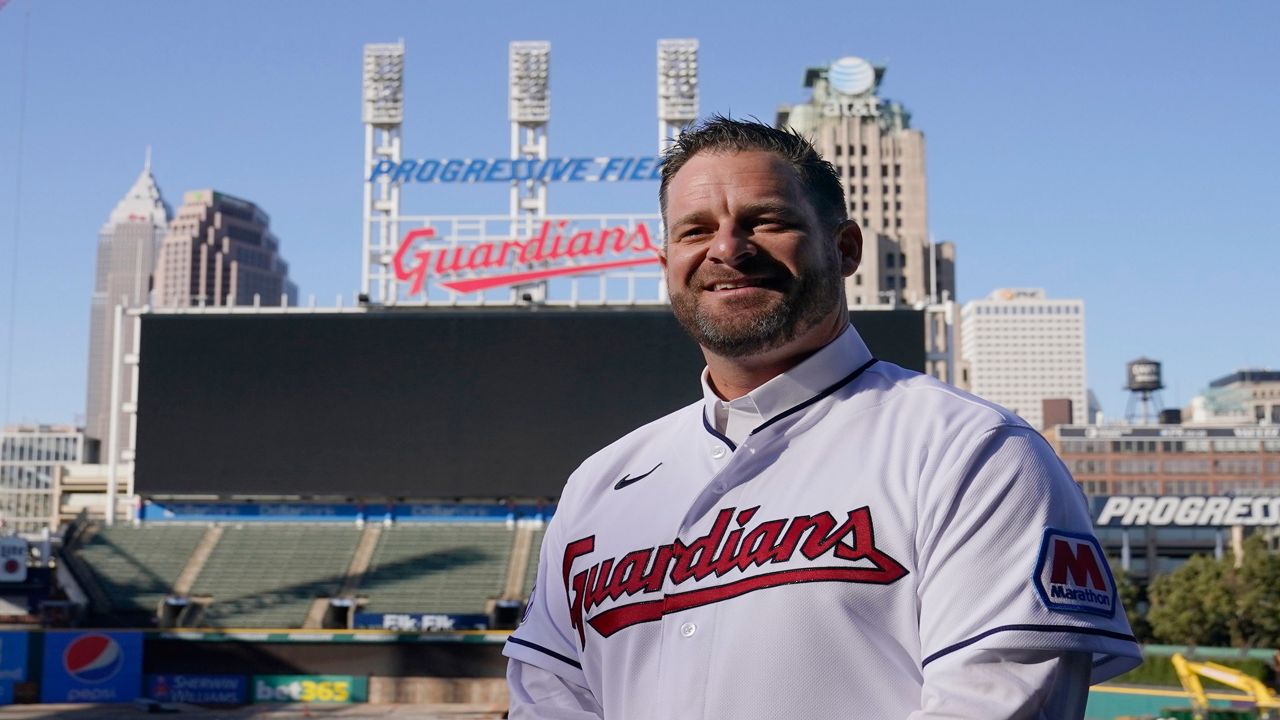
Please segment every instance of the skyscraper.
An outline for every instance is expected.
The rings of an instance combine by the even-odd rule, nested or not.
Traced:
[[[910,115],[900,103],[884,100],[876,94],[885,70],[857,57],[844,57],[826,66],[807,68],[803,85],[813,91],[809,103],[779,107],[777,126],[789,126],[810,138],[819,152],[835,166],[842,179],[849,216],[860,225],[864,237],[863,262],[858,272],[846,281],[846,292],[850,306],[890,303],[913,304],[955,297],[955,247],[951,242],[932,244],[927,228],[927,199],[924,134],[910,126]]]
[[[962,385],[978,396],[1006,407],[1020,416],[1034,427],[1043,429],[1042,402],[1047,399],[1069,399],[1072,405],[1072,424],[1083,424],[1089,421],[1084,348],[1084,302],[1078,299],[1048,300],[1043,289],[1002,289],[992,292],[987,299],[969,301],[962,308],[960,347],[963,359]]]
[[[104,463],[110,457],[107,445],[109,431],[114,310],[117,305],[133,308],[147,304],[156,251],[172,213],[152,175],[149,154],[142,171],[133,185],[112,211],[99,233],[95,284],[91,302],[90,333],[85,433],[91,448],[96,445]],[[126,322],[121,329],[122,348],[131,348],[133,324]],[[121,398],[131,397],[131,373],[121,372]]]
[[[183,202],[161,244],[155,272],[155,304],[160,307],[247,305],[275,305],[296,303],[297,287],[288,279],[288,265],[280,255],[279,241],[269,228],[269,216],[253,203],[213,190],[185,192]]]

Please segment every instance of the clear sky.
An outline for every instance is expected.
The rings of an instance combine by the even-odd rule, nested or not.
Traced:
[[[701,43],[701,110],[772,119],[778,104],[805,101],[804,69],[855,54],[889,67],[880,94],[904,103],[927,138],[930,228],[937,238],[957,243],[959,299],[981,298],[997,287],[1045,287],[1050,295],[1086,301],[1088,380],[1112,418],[1124,412],[1123,363],[1143,354],[1165,362],[1166,404],[1180,406],[1212,379],[1244,366],[1280,367],[1280,146],[1275,133],[1280,112],[1280,4],[1273,2],[892,3],[818,2],[343,2],[10,0],[0,11],[0,342],[14,341],[0,356],[0,389],[12,355],[7,422],[71,422],[84,412],[89,310],[98,229],[141,170],[145,146],[153,146],[154,172],[168,200],[176,206],[185,190],[211,187],[252,200],[268,212],[302,294],[325,306],[358,290],[361,227],[360,61],[363,43],[406,42],[406,157],[502,157],[509,149],[506,97],[507,44],[515,39],[552,42],[551,155],[638,155],[652,152],[656,136],[655,42],[664,37],[697,37]],[[552,188],[550,209],[562,212],[653,212],[655,183]],[[423,187],[406,189],[404,209],[424,213],[504,213],[507,193],[503,187]],[[30,17],[25,128],[21,149],[18,130],[23,26]],[[18,150],[24,159],[18,199]]]

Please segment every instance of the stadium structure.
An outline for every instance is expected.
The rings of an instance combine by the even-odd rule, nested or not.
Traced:
[[[301,698],[299,684],[330,676],[359,679],[349,692],[372,701],[502,701],[503,631],[514,626],[532,588],[542,534],[565,478],[583,458],[636,426],[696,400],[702,357],[671,316],[656,254],[663,232],[657,214],[569,215],[547,213],[547,196],[558,182],[653,182],[659,167],[658,155],[556,158],[548,155],[550,45],[518,41],[509,47],[511,155],[494,159],[406,157],[404,142],[404,44],[367,45],[363,57],[364,170],[360,284],[355,303],[326,308],[229,299],[226,305],[116,307],[111,437],[101,465],[73,465],[53,472],[49,528],[61,527],[60,538],[22,550],[56,575],[3,586],[12,621],[89,628],[67,642],[117,650],[144,678],[109,697],[101,689],[54,691],[45,667],[15,674],[18,700],[169,698],[193,678],[240,678],[236,701]],[[951,308],[861,305],[854,311],[859,329],[878,356],[918,370],[951,367]],[[698,41],[682,39],[657,42],[658,150],[698,115]],[[401,213],[401,194],[439,183],[508,184],[511,202],[505,214],[420,216]],[[34,636],[48,658],[72,652]]]

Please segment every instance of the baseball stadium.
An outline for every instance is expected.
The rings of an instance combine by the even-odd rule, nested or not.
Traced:
[[[651,182],[660,163],[653,157],[548,158],[547,42],[510,45],[511,156],[499,159],[405,158],[402,148],[404,44],[368,44],[363,59],[364,160],[360,290],[348,306],[301,306],[242,289],[223,304],[118,309],[110,437],[101,450],[105,478],[94,481],[61,471],[46,533],[21,546],[32,562],[2,587],[17,622],[0,634],[0,688],[9,703],[132,703],[151,711],[256,705],[328,708],[356,703],[413,705],[431,712],[502,718],[507,702],[503,645],[533,592],[540,545],[565,480],[583,459],[634,428],[695,401],[704,359],[670,313],[655,251],[664,236],[658,214],[557,215],[547,212],[547,196],[561,182]],[[1264,682],[1275,652],[1147,645],[1145,667],[1090,691],[1089,719],[1265,717],[1280,704]],[[955,378],[954,305],[937,287],[954,283],[954,250],[928,245],[912,256],[932,272],[917,280],[919,294],[850,307],[851,321],[877,357],[948,381]],[[697,118],[697,40],[663,40],[658,43],[658,146]],[[509,184],[511,206],[492,215],[410,215],[401,211],[401,195],[418,184]],[[857,58],[811,70],[805,83],[842,93],[841,111],[880,112],[874,86],[839,77]],[[215,193],[213,234],[233,232],[254,213]],[[1201,677],[1226,686],[1207,690]]]

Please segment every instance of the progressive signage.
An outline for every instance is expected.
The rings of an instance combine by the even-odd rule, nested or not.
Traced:
[[[139,697],[142,684],[142,634],[138,632],[115,632],[47,631],[45,635],[41,683],[41,703],[114,703],[131,702]]]
[[[344,675],[255,675],[253,679],[253,703],[291,703],[295,702],[339,704],[360,703],[367,702],[367,678]]]
[[[533,181],[562,183],[644,181],[659,180],[661,175],[661,159],[655,156],[569,157],[554,158],[406,159],[397,162],[382,160],[373,167],[367,179],[371,181],[385,180],[395,184],[470,183],[508,183],[514,181]]]
[[[656,284],[659,280],[659,253],[662,241],[660,218],[651,215],[631,216],[577,215],[531,220],[506,216],[427,217],[415,220],[420,226],[405,231],[391,260],[394,275],[407,297],[468,294],[573,276],[608,273],[616,279],[618,271],[632,270]]]
[[[148,674],[145,681],[145,693],[148,698],[161,702],[184,703],[204,705],[242,705],[248,703],[248,677],[240,675]]]
[[[1113,496],[1094,498],[1095,527],[1189,527],[1280,526],[1280,496]]]

